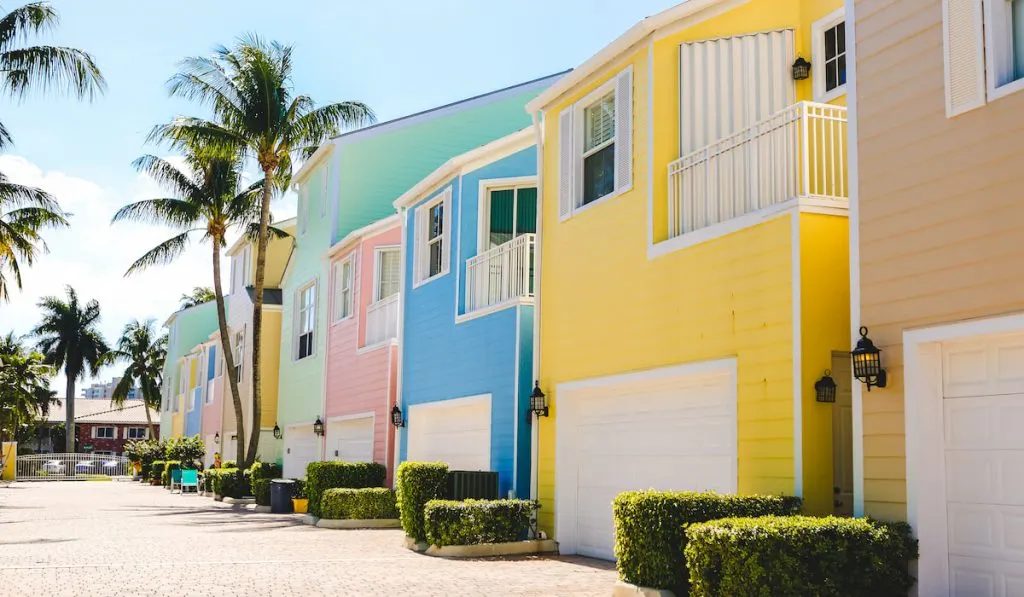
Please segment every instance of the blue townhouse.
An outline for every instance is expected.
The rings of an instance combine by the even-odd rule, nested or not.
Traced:
[[[536,149],[532,128],[512,134],[453,158],[395,201],[403,222],[403,278],[399,401],[406,423],[398,435],[400,460],[447,462],[451,470],[497,471],[501,496],[530,497],[531,424],[527,416],[533,369],[534,263],[537,211]]]

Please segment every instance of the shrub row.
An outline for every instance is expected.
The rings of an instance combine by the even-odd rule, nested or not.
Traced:
[[[165,466],[161,475],[161,482],[164,487],[170,487],[171,473],[175,470],[180,470],[182,464],[178,461],[173,460],[164,461]]]
[[[516,499],[484,500],[469,499],[464,501],[442,500],[432,500],[426,503],[424,514],[425,535],[428,543],[442,547],[448,545],[468,545],[511,542],[526,539],[529,532],[531,516],[538,506],[535,501]]]
[[[355,519],[359,520],[376,519],[398,519],[398,513],[395,492],[388,488],[364,488],[360,489],[342,488],[332,488],[323,492],[320,507],[321,517],[328,519]]]
[[[273,463],[266,463],[255,461],[249,470],[249,474],[251,489],[258,505],[266,506],[270,506],[270,486],[271,480],[282,476],[282,470],[281,466]]]
[[[687,544],[686,528],[691,524],[729,517],[798,514],[802,504],[801,498],[784,496],[744,496],[717,494],[710,492],[664,492],[649,490],[623,492],[613,500],[613,514],[615,525],[615,552],[620,579],[635,585],[670,590],[679,595],[686,595],[689,587],[685,551]]]
[[[448,466],[443,463],[406,462],[400,464],[396,472],[397,488],[397,500],[401,523],[406,535],[421,543],[427,540],[425,524],[425,506],[429,501],[444,499],[447,482]]]
[[[386,468],[382,464],[370,462],[363,462],[355,463],[336,461],[329,462],[312,462],[307,465],[305,490],[309,500],[309,512],[314,516],[321,517],[320,507],[323,494],[326,490],[336,488],[360,488],[383,487],[386,475]]]
[[[687,531],[688,543],[685,549],[692,595],[704,597],[767,597],[777,595],[815,595],[821,597],[886,597],[906,594],[915,582],[908,570],[909,562],[917,557],[917,546],[907,523],[879,523],[871,520],[830,517],[819,518],[803,516],[768,516],[755,518],[730,518],[692,525]]]
[[[206,473],[210,480],[212,489],[215,494],[225,497],[242,498],[251,494],[251,489],[247,472],[236,468],[223,468],[219,469],[211,469]]]
[[[164,471],[166,467],[166,461],[162,460],[158,460],[152,462],[150,473],[151,473],[151,478],[156,479],[161,479]]]

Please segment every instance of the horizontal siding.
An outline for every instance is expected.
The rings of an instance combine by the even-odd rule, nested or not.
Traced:
[[[1024,130],[1024,94],[1016,93],[949,120],[945,114],[941,3],[934,0],[857,0],[856,7],[860,205],[861,319],[883,351],[883,361],[890,374],[889,387],[864,393],[864,496],[866,513],[884,518],[906,517],[906,472],[903,404],[902,335],[908,329],[1024,310],[1024,276],[1020,275],[1024,246],[1020,241],[1020,222],[1024,222],[1024,203],[1019,198],[1024,181],[1022,134]]]

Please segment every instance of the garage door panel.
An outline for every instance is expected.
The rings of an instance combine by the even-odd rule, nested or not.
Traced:
[[[489,396],[468,401],[454,400],[449,404],[442,402],[411,406],[408,427],[409,446],[407,452],[407,460],[436,461],[448,463],[450,468],[457,470],[490,470],[491,457],[490,450],[491,405]]]
[[[1015,335],[992,339],[982,339],[952,344],[943,347],[943,374],[944,396],[948,398],[1024,393],[1024,336]]]
[[[1024,450],[1024,401],[1024,394],[1012,394],[1001,396],[960,398],[943,400],[946,449],[1005,449]]]
[[[294,478],[301,478],[306,476],[306,464],[317,460],[319,453],[317,436],[313,433],[301,432],[296,429],[292,429],[287,432],[286,438],[283,473],[285,477]]]
[[[359,418],[329,422],[327,433],[329,445],[333,444],[336,454],[332,453],[334,458],[342,461],[353,462],[373,462],[374,417],[361,417]]]

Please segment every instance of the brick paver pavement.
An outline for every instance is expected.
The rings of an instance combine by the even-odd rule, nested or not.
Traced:
[[[502,559],[450,560],[416,554],[402,548],[402,532],[397,530],[325,530],[302,525],[296,515],[255,514],[199,496],[170,494],[164,490],[133,483],[105,482],[55,482],[0,485],[0,595],[65,595],[69,596],[190,595],[217,597],[241,596],[342,595],[395,596],[546,595],[561,596],[610,595],[616,576],[610,563],[580,558],[531,557]]]

